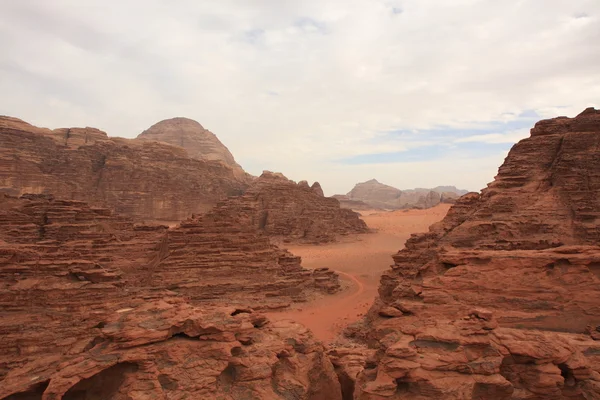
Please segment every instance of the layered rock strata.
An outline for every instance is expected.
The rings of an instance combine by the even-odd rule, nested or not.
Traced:
[[[93,207],[75,200],[58,200],[46,195],[28,195],[21,198],[0,195],[0,337],[0,387],[22,387],[17,379],[15,386],[8,386],[1,380],[21,368],[31,371],[27,365],[47,356],[50,363],[41,367],[52,369],[56,363],[69,362],[96,346],[102,329],[114,316],[163,299],[175,302],[186,300],[185,309],[221,305],[237,306],[241,313],[252,313],[252,310],[287,307],[293,301],[303,301],[314,292],[332,293],[340,288],[337,275],[327,269],[307,270],[301,267],[299,258],[271,244],[267,237],[233,219],[213,218],[210,214],[191,219],[174,228],[134,223],[131,219],[115,215],[108,209]],[[149,315],[143,321],[148,330],[154,323]],[[176,323],[185,324],[186,316]]]
[[[355,399],[425,399],[434,397],[448,399],[600,399],[600,343],[598,333],[600,322],[600,158],[600,110],[588,109],[573,119],[564,117],[537,122],[530,136],[513,147],[493,182],[483,192],[466,194],[452,207],[444,220],[432,226],[429,233],[414,235],[394,258],[393,268],[383,274],[377,300],[363,326],[354,327],[349,332],[365,340],[377,351],[374,357],[357,375],[353,395]]]
[[[360,219],[358,214],[350,210],[341,208],[338,199],[324,197],[320,185],[316,182],[310,187],[306,181],[301,181],[297,184],[280,174],[265,171],[242,196],[232,197],[219,203],[211,213],[228,218],[233,215],[242,220],[244,225],[251,226],[273,238],[279,238],[286,242],[322,243],[334,241],[338,236],[360,233],[366,233],[368,229],[365,223]]]
[[[241,194],[248,184],[248,178],[235,173],[231,167],[219,161],[208,161],[191,158],[184,149],[160,142],[109,138],[104,132],[91,128],[76,128],[52,130],[37,128],[13,117],[0,117],[0,191],[17,196],[27,193],[39,193],[52,194],[58,198],[85,201],[94,206],[108,207],[121,214],[140,220],[180,221],[195,213],[206,212],[218,201],[230,195]]]

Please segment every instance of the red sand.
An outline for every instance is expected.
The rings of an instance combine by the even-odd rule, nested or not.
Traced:
[[[401,249],[411,233],[425,232],[431,224],[443,219],[450,206],[446,204],[441,204],[433,208],[425,210],[406,210],[390,212],[361,211],[362,217],[370,228],[376,230],[376,233],[351,236],[333,244],[314,246],[300,245],[287,247],[291,252],[302,257],[303,266],[309,268],[327,267],[338,272],[345,287],[343,291],[334,295],[320,297],[307,303],[298,305],[288,310],[268,314],[271,319],[291,319],[299,322],[310,328],[317,338],[325,342],[331,342],[339,335],[345,326],[360,319],[368,310],[376,297],[380,276],[392,263],[391,255]]]

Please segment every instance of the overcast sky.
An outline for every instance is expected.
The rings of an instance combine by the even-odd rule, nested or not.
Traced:
[[[492,180],[512,143],[526,136],[536,120],[562,115],[574,116],[588,106],[600,106],[600,0],[297,0],[171,0],[96,1],[92,0],[0,0],[0,112],[46,128],[94,126],[113,136],[133,137],[159,120],[177,116],[191,117],[216,134],[249,173],[258,174],[265,169],[279,171],[294,180],[320,181],[327,194],[348,192],[355,183],[373,178],[399,188],[451,185],[477,191]]]

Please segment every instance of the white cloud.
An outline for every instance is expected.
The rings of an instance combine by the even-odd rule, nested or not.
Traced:
[[[374,177],[400,187],[427,186],[426,181],[478,189],[493,178],[499,164],[452,163],[452,168],[443,167],[448,160],[436,160],[416,165],[336,165],[332,160],[359,154],[409,151],[432,141],[502,143],[518,139],[515,130],[471,135],[471,139],[453,136],[458,129],[484,126],[492,121],[514,121],[522,111],[533,110],[543,117],[574,114],[597,103],[600,90],[600,52],[596,51],[600,36],[600,3],[596,0],[547,0],[541,8],[539,0],[455,0],[371,0],[325,1],[320,0],[192,1],[133,0],[107,5],[106,1],[42,0],[0,1],[3,16],[0,20],[0,91],[0,114],[14,115],[41,126],[97,126],[112,135],[132,137],[159,120],[181,115],[196,119],[219,136],[241,164],[255,174],[264,169],[276,169],[295,179],[320,180],[328,193],[349,191],[354,182]],[[381,133],[401,129],[424,130],[441,126],[452,128],[445,137],[422,135],[379,140]]]
[[[467,143],[471,142],[480,143],[496,144],[505,143],[515,143],[529,136],[529,129],[520,129],[518,130],[510,131],[502,133],[495,133],[476,135],[459,138],[453,141],[456,143]]]

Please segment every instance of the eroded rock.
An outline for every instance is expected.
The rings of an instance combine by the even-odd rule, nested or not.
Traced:
[[[136,224],[131,219],[113,214],[110,210],[90,206],[80,201],[55,199],[51,196],[31,195],[17,198],[0,194],[0,336],[0,382],[11,371],[19,369],[43,356],[63,362],[63,355],[78,355],[97,345],[100,333],[115,315],[127,314],[145,304],[160,300],[175,302],[183,299],[201,312],[206,307],[225,304],[234,308],[233,314],[253,314],[253,310],[285,308],[294,302],[304,301],[313,293],[332,293],[339,289],[338,275],[328,269],[310,270],[302,268],[299,258],[271,244],[268,237],[234,219],[213,218],[210,213],[184,222],[174,228]],[[162,322],[144,317],[143,329],[156,329],[157,339],[163,340]],[[246,332],[235,332],[240,343],[251,344],[257,340]],[[267,324],[267,319],[254,315],[251,320],[253,326],[261,327]],[[128,325],[133,332],[125,341],[137,347],[135,325]],[[139,337],[147,337],[148,331]]]
[[[399,253],[393,256],[394,266],[382,275],[378,298],[365,321],[362,332],[351,331],[358,338],[365,338],[376,350],[376,368],[363,370],[356,378],[356,399],[580,399],[600,399],[600,344],[595,339],[594,327],[600,324],[600,204],[600,159],[596,151],[600,146],[600,111],[588,109],[575,118],[558,118],[537,123],[529,137],[513,147],[495,179],[481,194],[471,193],[460,198],[441,222],[433,225],[427,233],[413,235]],[[401,310],[404,314],[390,319],[391,309]]]
[[[270,322],[257,325],[255,321],[260,317],[251,312],[236,313],[236,308],[195,308],[178,298],[148,302],[137,307],[110,315],[89,348],[78,354],[41,357],[23,367],[9,371],[0,388],[0,397],[38,394],[42,400],[75,398],[84,394],[86,398],[120,399],[141,398],[174,398],[231,399],[249,398],[258,399],[341,399],[341,390],[334,369],[321,346],[305,328],[291,321]],[[252,337],[252,342],[237,339]]]
[[[253,227],[273,238],[289,242],[321,243],[335,241],[337,236],[360,233],[366,233],[368,229],[365,223],[360,219],[358,214],[350,210],[341,208],[338,200],[332,198],[324,197],[317,182],[310,187],[305,180],[297,184],[279,173],[265,171],[259,178],[255,180],[247,191],[241,196],[232,197],[219,203],[213,210],[213,214],[229,218],[233,216],[240,219],[244,225]]]
[[[110,138],[103,132],[93,128],[75,128],[51,130],[38,128],[14,118],[0,116],[0,192],[18,196],[27,193],[53,194],[56,198],[85,201],[94,206],[107,207],[121,214],[140,220],[180,221],[195,213],[206,212],[218,201],[230,195],[241,194],[250,181],[249,177],[235,173],[231,167],[220,161],[200,160],[191,157],[181,148],[158,142],[117,138]]]

